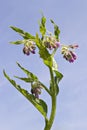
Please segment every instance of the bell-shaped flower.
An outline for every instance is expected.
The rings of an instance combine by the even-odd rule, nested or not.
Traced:
[[[50,35],[52,36],[46,36],[43,42],[46,47],[50,50],[60,47],[60,42],[58,41],[57,40],[54,36]]]
[[[77,48],[79,46],[77,45],[71,45],[67,46],[63,45],[62,48],[61,53],[63,54],[63,58],[64,58],[71,63],[75,61],[77,58],[77,57],[73,49]]]
[[[36,50],[35,43],[34,42],[30,40],[26,40],[25,45],[24,43],[23,53],[27,55],[30,55],[30,53],[35,54],[35,48]]]

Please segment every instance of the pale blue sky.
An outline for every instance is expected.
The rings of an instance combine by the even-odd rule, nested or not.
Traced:
[[[15,89],[13,87],[3,76],[2,70],[5,69],[8,74],[12,77],[15,75],[24,75],[18,67],[17,69],[16,61],[17,61],[40,77],[40,80],[47,84],[49,79],[49,74],[47,68],[42,64],[41,59],[38,58],[38,55],[35,55],[27,57],[22,53],[22,47],[16,46],[9,44],[10,41],[14,41],[22,38],[8,27],[11,25],[16,26],[30,32],[34,35],[38,30],[38,21],[42,15],[40,13],[42,9],[44,14],[47,18],[47,25],[48,29],[52,31],[52,26],[49,21],[51,17],[58,25],[61,31],[60,38],[61,43],[71,44],[74,43],[79,43],[79,48],[76,52],[79,58],[72,65],[63,59],[59,52],[56,55],[56,59],[59,67],[59,71],[63,72],[64,77],[60,84],[60,91],[57,102],[58,106],[55,121],[53,125],[53,130],[87,130],[87,82],[87,62],[86,58],[87,54],[87,0],[42,0],[44,1],[38,0],[14,0],[16,1],[8,0],[1,0],[0,5],[0,129],[3,130],[43,130],[44,126],[44,119],[36,109]],[[50,106],[50,99],[43,91],[41,97],[45,99]],[[19,82],[22,86],[26,86],[23,82]],[[28,83],[27,85],[28,88]]]

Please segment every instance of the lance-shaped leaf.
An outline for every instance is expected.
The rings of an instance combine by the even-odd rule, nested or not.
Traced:
[[[21,29],[14,26],[10,26],[10,28],[17,32],[25,39],[35,39],[35,37],[29,33],[27,32],[25,32]]]
[[[27,83],[31,83],[32,81],[32,79],[31,78],[27,78],[15,76],[14,77],[19,79]]]
[[[20,44],[24,44],[24,40],[20,40],[12,42],[9,43],[19,45]]]
[[[38,80],[37,76],[32,73],[23,67],[18,63],[17,64],[22,70],[26,75],[27,73],[28,79],[24,79],[31,82],[38,81]]]
[[[45,102],[43,100],[35,98],[35,97],[26,90],[22,88],[21,87],[20,85],[16,84],[16,82],[9,77],[6,73],[7,72],[3,71],[4,75],[15,88],[29,100],[37,109],[46,119],[47,111],[47,106]]]
[[[51,22],[54,26],[54,33],[56,37],[56,39],[60,40],[59,39],[59,36],[60,32],[59,28],[52,19],[50,20]]]
[[[45,26],[46,22],[46,18],[44,16],[41,18],[40,27],[40,31],[43,37],[45,35],[46,31],[46,27]]]

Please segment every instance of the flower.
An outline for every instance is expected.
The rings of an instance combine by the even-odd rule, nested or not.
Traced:
[[[63,54],[63,58],[64,58],[71,63],[75,61],[77,58],[77,57],[73,50],[74,49],[78,47],[78,45],[71,45],[67,46],[63,45],[62,48],[61,53]],[[72,49],[72,50],[71,51],[71,49]]]
[[[35,98],[39,98],[39,96],[41,93],[41,88],[39,87],[35,87],[37,88],[33,88],[32,87],[31,92],[35,97]]]
[[[75,45],[69,45],[70,48],[75,49],[79,47],[78,44],[73,44]]]
[[[30,40],[26,40],[25,45],[24,43],[23,53],[27,55],[30,55],[30,53],[35,54],[35,50],[36,48],[34,42]]]
[[[60,47],[60,42],[58,41],[57,40],[54,36],[46,36],[43,43],[44,43],[45,47],[46,47],[51,50],[56,48]]]
[[[30,55],[29,47],[25,46],[24,45],[23,52],[24,54],[29,55]]]
[[[42,87],[40,83],[39,82],[35,82],[37,83],[32,84],[31,93],[36,97],[34,98],[38,98],[39,100],[39,96],[41,93],[41,89]]]

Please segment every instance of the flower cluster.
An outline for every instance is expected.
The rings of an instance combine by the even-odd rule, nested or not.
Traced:
[[[32,84],[31,93],[36,97],[34,98],[39,98],[39,96],[41,93],[41,89],[42,87],[40,83],[39,82],[35,82],[37,83]]]
[[[61,53],[63,54],[63,58],[64,58],[71,63],[75,61],[77,58],[76,53],[75,55],[74,49],[78,48],[78,45],[76,44],[72,45],[61,45],[62,46]],[[46,35],[42,41],[43,45],[50,50],[55,49],[60,47],[60,44],[59,40],[56,39],[55,36],[54,37],[51,33],[50,35]],[[23,53],[27,55],[30,55],[30,53],[35,54],[36,44],[31,40],[25,40],[24,43]],[[39,90],[39,88],[36,88],[32,90],[32,94],[36,94],[34,95],[37,97],[39,96],[36,96]]]
[[[54,36],[46,36],[43,42],[46,47],[51,50],[56,48],[60,47],[60,42],[58,41],[57,40]]]
[[[24,43],[23,53],[27,55],[31,55],[29,54],[31,53],[35,54],[35,50],[36,48],[34,42],[30,40],[26,40],[25,45]]]
[[[74,62],[75,59],[76,61],[77,57],[73,50],[71,49],[75,49],[79,46],[77,44],[75,45],[70,45],[68,46],[62,45],[62,48],[61,53],[63,54],[63,58],[64,58],[71,63]]]

